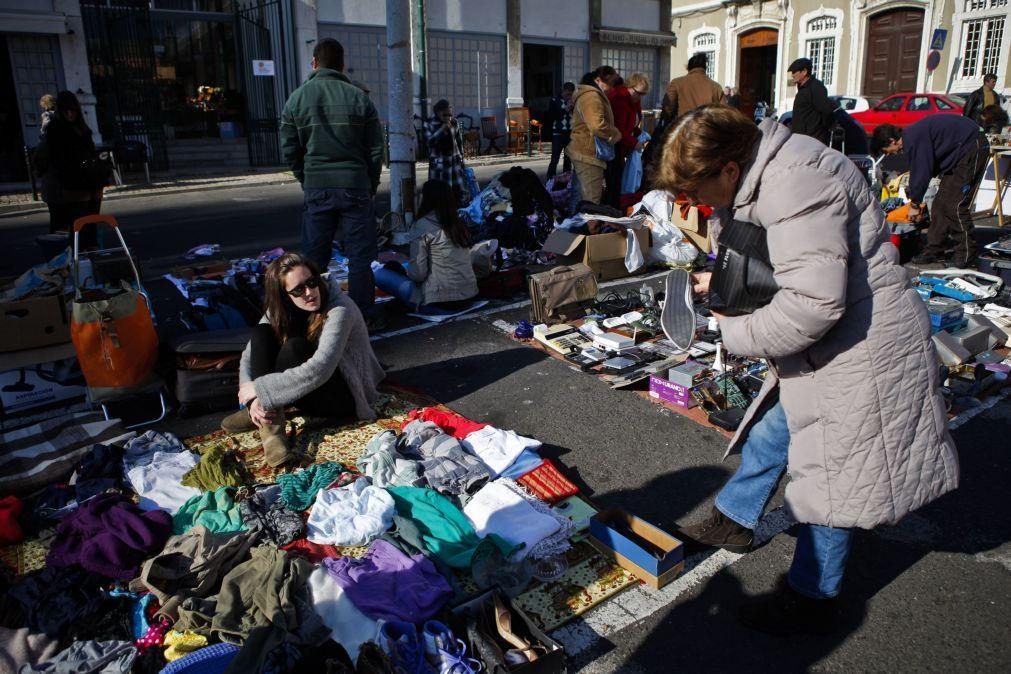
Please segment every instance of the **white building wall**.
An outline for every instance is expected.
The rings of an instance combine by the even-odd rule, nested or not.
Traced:
[[[589,40],[589,6],[587,2],[557,2],[549,0],[521,0],[521,32],[524,37],[554,38],[563,40],[584,41]]]
[[[319,22],[358,25],[385,25],[386,15],[386,1],[378,0],[317,0],[317,16]]]
[[[660,25],[659,6],[658,0],[602,0],[601,18],[602,26],[607,27],[618,27],[633,30],[656,31],[669,28]]]
[[[427,26],[429,30],[440,30],[500,34],[506,34],[506,0],[426,0]]]

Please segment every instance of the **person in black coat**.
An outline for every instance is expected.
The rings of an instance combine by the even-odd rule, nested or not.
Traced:
[[[68,232],[72,243],[73,225],[75,219],[100,212],[103,191],[108,179],[106,164],[99,158],[90,129],[84,121],[79,101],[71,91],[60,91],[56,98],[56,114],[49,123],[33,158],[39,175],[50,187],[50,233]],[[81,248],[94,248],[97,244],[96,227],[92,225],[81,232]]]
[[[995,74],[991,73],[985,73],[983,79],[983,86],[969,94],[963,109],[963,116],[979,123],[979,116],[983,109],[991,105],[1000,105],[1000,99],[998,95],[994,90],[997,78]]]
[[[798,92],[794,102],[792,122],[791,128],[794,134],[808,135],[815,138],[828,146],[830,130],[834,122],[834,106],[828,98],[827,91],[823,83],[811,75],[813,66],[811,60],[806,58],[799,58],[788,67],[798,88]]]

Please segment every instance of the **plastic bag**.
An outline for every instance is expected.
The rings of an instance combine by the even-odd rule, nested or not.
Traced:
[[[630,155],[625,165],[621,185],[621,194],[632,194],[638,191],[643,179],[642,150],[635,150]],[[638,141],[644,143],[650,140],[651,136],[643,130],[638,137]]]
[[[644,259],[643,254],[634,230],[628,229],[626,232],[626,238],[627,242],[626,246],[625,265],[627,270],[631,273],[641,268],[644,264]]]
[[[661,190],[653,190],[645,195],[640,203],[633,208],[633,214],[645,210],[648,215],[648,222],[652,232],[653,245],[647,252],[649,263],[683,266],[690,265],[699,254],[698,248],[687,239],[678,227],[673,224],[670,218],[671,209],[675,206],[669,194]]]

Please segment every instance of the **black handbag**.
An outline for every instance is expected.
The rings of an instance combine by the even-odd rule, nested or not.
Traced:
[[[769,303],[778,290],[768,252],[765,228],[734,219],[720,233],[718,240],[719,251],[709,286],[708,306],[710,310],[729,316],[748,314]]]

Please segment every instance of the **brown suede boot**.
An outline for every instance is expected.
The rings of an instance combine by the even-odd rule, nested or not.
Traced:
[[[250,416],[248,409],[243,408],[232,414],[224,418],[221,423],[221,428],[226,432],[230,434],[237,434],[251,431],[257,428]]]
[[[293,457],[287,442],[286,427],[285,419],[282,413],[277,423],[260,427],[259,432],[264,451],[266,462],[272,467],[276,468],[290,461]]]
[[[739,524],[722,513],[714,506],[711,513],[707,519],[699,523],[679,528],[680,535],[699,545],[707,547],[717,547],[736,553],[746,553],[750,551],[753,538],[753,531]]]

